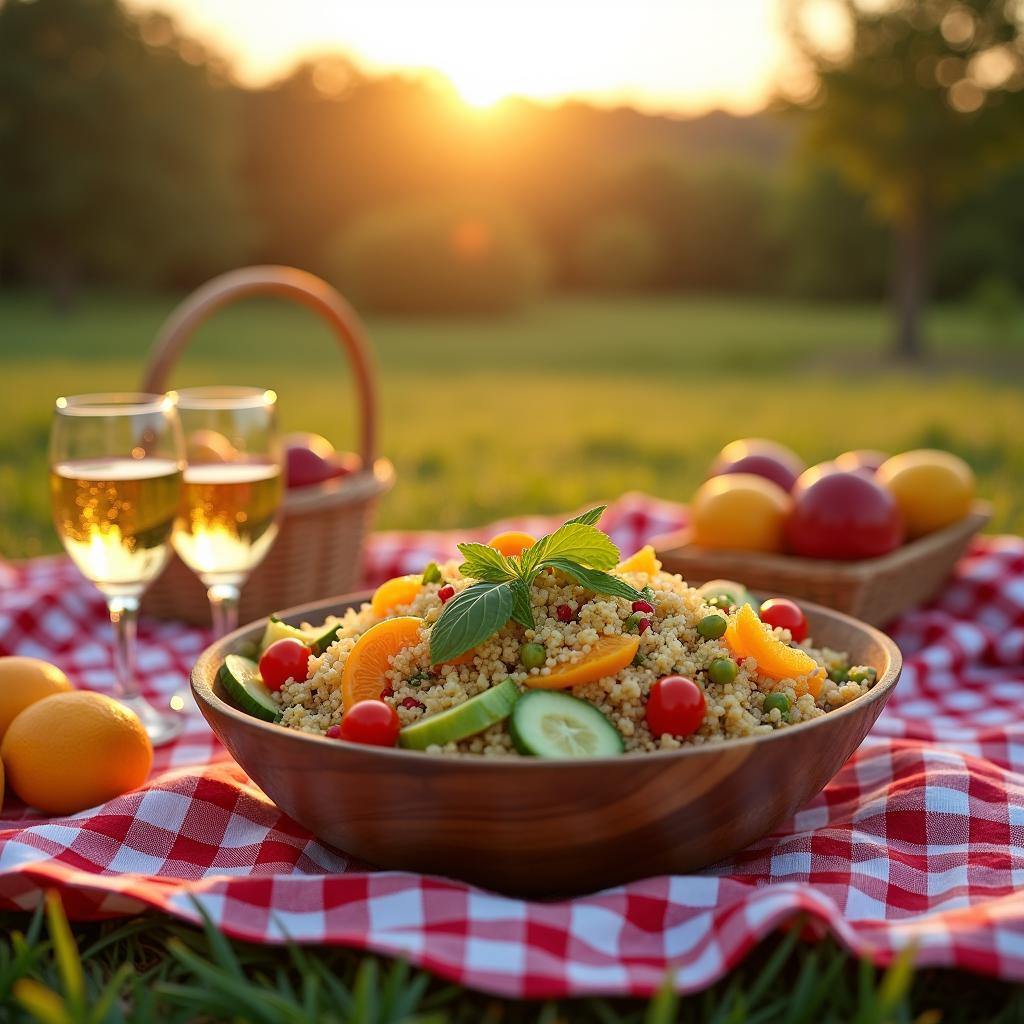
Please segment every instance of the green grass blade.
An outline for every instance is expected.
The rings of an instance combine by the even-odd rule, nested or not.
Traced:
[[[69,1013],[64,1001],[54,992],[37,981],[30,979],[21,979],[14,986],[14,994],[17,1001],[39,1024],[71,1024],[75,1020]]]
[[[679,999],[675,989],[675,970],[670,970],[666,975],[662,983],[647,1009],[644,1019],[644,1024],[674,1024],[679,1004]]]
[[[71,931],[59,894],[51,890],[46,897],[46,907],[48,926],[69,1012],[75,1020],[85,1017],[85,979],[79,952]]]

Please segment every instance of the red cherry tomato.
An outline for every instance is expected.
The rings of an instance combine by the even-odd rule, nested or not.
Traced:
[[[259,660],[259,669],[261,677],[269,689],[279,691],[287,680],[304,681],[308,678],[308,660],[312,651],[295,638],[284,638],[273,643],[264,651]]]
[[[344,713],[340,727],[339,737],[350,742],[387,747],[394,746],[397,741],[400,725],[396,712],[390,705],[381,700],[367,699],[356,703]]]
[[[691,679],[681,676],[666,676],[654,683],[651,689],[646,708],[646,720],[651,731],[656,737],[666,733],[679,737],[686,737],[697,731],[704,719],[706,703],[703,691]]]
[[[760,606],[759,615],[762,621],[774,628],[780,627],[790,630],[793,642],[800,643],[804,641],[809,633],[806,618],[798,605],[785,598],[773,598],[766,601]]]

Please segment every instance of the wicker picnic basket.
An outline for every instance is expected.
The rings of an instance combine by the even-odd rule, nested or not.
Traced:
[[[377,407],[375,373],[365,331],[353,309],[336,290],[312,274],[284,266],[253,266],[226,273],[202,285],[175,309],[157,334],[142,381],[142,390],[152,393],[165,392],[170,372],[196,329],[213,313],[239,299],[254,296],[272,296],[292,300],[318,313],[331,328],[351,367],[359,405],[360,471],[322,484],[286,492],[279,535],[264,561],[254,570],[242,590],[239,613],[242,623],[278,610],[356,589],[360,581],[363,547],[378,499],[394,485],[394,468],[387,459],[377,457]],[[198,579],[175,555],[143,600],[144,613],[198,624],[209,624],[210,616],[205,590]]]
[[[712,550],[691,544],[686,530],[661,536],[653,542],[664,568],[695,584],[718,578],[735,579],[761,595],[779,594],[812,601],[853,616],[874,625],[885,624],[907,610],[930,599],[939,590],[972,537],[992,518],[989,504],[978,501],[967,516],[945,528],[909,542],[887,555],[855,562],[830,561],[755,552]]]

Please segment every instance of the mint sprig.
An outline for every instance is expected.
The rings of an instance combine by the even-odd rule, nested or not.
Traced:
[[[517,556],[506,556],[487,546],[474,543],[459,544],[459,549],[465,560],[460,566],[461,575],[479,580],[448,602],[431,631],[430,642],[431,660],[434,665],[458,657],[498,631],[511,619],[527,628],[535,628],[530,596],[531,588],[538,574],[549,568],[562,572],[592,592],[636,600],[642,599],[641,593],[624,581],[605,572],[619,563],[619,551],[610,538],[595,526],[607,506],[599,506],[566,523]]]

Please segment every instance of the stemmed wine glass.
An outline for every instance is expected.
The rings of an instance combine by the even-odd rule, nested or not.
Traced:
[[[180,715],[155,709],[140,693],[135,664],[137,617],[141,595],[166,564],[170,551],[170,536],[181,496],[184,461],[183,439],[173,397],[141,393],[111,393],[58,398],[50,438],[50,489],[55,528],[74,564],[104,595],[115,632],[115,698],[136,712],[155,746],[175,739],[184,725]]]
[[[239,591],[252,570],[262,561],[276,538],[283,490],[281,444],[276,431],[276,393],[267,389],[223,386],[182,389],[173,392],[185,435],[187,460],[182,498],[173,532],[173,545],[182,561],[197,574],[207,589],[216,637],[222,636],[237,627]]]

